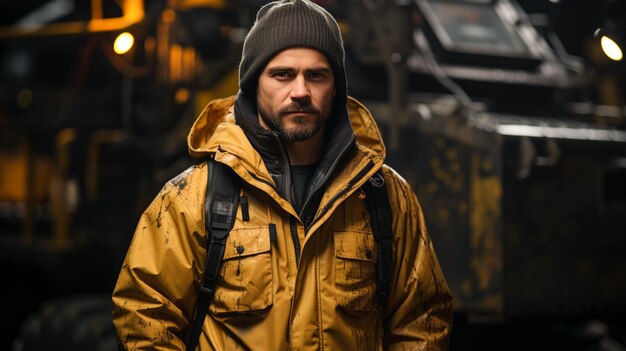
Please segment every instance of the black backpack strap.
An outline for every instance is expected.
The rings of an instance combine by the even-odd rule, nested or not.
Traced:
[[[378,261],[377,264],[377,281],[376,290],[379,302],[381,305],[385,302],[389,292],[390,284],[390,278],[392,270],[392,244],[393,238],[392,229],[392,215],[387,188],[381,170],[370,178],[363,187],[366,194],[366,203],[370,216],[371,226],[377,246]]]
[[[208,178],[205,201],[205,227],[208,234],[208,243],[206,263],[202,285],[200,286],[195,311],[195,315],[185,349],[191,351],[195,350],[210,303],[214,293],[216,283],[218,279],[227,237],[234,223],[237,211],[240,187],[239,179],[229,167],[212,159],[207,159]]]

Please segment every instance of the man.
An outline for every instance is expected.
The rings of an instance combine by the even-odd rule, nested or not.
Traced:
[[[373,118],[364,106],[347,96],[343,44],[338,25],[329,13],[307,0],[281,0],[262,7],[245,41],[240,68],[240,91],[236,97],[212,101],[194,124],[187,140],[192,155],[228,165],[242,180],[241,203],[234,225],[228,236],[217,285],[198,342],[199,350],[446,350],[451,326],[452,300],[426,230],[420,206],[409,185],[384,163],[385,149]],[[127,350],[182,350],[188,335],[204,267],[207,243],[203,212],[207,182],[207,163],[202,161],[168,182],[141,218],[113,294],[113,317],[120,344]],[[389,296],[379,305],[376,292],[376,245],[365,200],[364,184],[381,169],[392,209],[393,252]]]

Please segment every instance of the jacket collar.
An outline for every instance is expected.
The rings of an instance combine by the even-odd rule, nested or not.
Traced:
[[[189,152],[195,158],[202,158],[213,153],[217,160],[228,164],[243,178],[266,191],[278,201],[285,196],[283,186],[286,182],[284,171],[287,156],[281,156],[282,145],[271,131],[265,130],[259,125],[255,105],[232,95],[230,98],[213,100],[208,104],[194,123],[188,137]],[[359,172],[351,167],[345,168],[348,162],[352,165],[363,164],[358,159],[365,157],[373,162],[376,169],[382,165],[386,154],[385,147],[374,119],[366,108],[355,99],[348,98],[347,109],[349,113],[336,118],[328,127],[326,149],[310,188],[321,189],[327,185],[332,173],[341,170],[341,177],[352,177]],[[272,165],[271,160],[280,162]]]
[[[202,158],[216,151],[219,144],[232,144],[234,140],[240,145],[251,144],[250,138],[246,141],[235,139],[230,136],[225,140],[222,132],[216,134],[218,127],[223,123],[225,128],[229,125],[237,129],[245,129],[240,125],[236,127],[234,109],[236,95],[225,98],[212,100],[202,111],[193,124],[187,138],[188,149],[191,156],[197,159]],[[364,105],[354,98],[349,97],[347,105],[349,113],[349,122],[353,128],[351,132],[355,135],[358,148],[364,151],[384,160],[386,156],[386,149],[379,130],[373,117]],[[258,121],[254,120],[259,128]],[[251,149],[255,145],[249,145]]]

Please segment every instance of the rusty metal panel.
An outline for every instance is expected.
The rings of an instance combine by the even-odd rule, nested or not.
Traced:
[[[431,234],[436,243],[440,241],[438,252],[456,301],[457,310],[461,310],[496,315],[502,311],[502,275],[501,252],[500,209],[501,188],[499,176],[496,172],[497,161],[488,155],[453,140],[440,136],[431,137],[423,136],[420,143],[420,150],[426,153],[424,159],[428,164],[417,165],[418,179],[416,191],[422,202],[428,219]]]
[[[455,309],[460,313],[496,319],[547,316],[615,315],[626,311],[626,260],[622,259],[626,246],[626,150],[619,143],[606,142],[551,140],[546,138],[498,137],[477,133],[469,129],[448,128],[451,123],[441,123],[442,128],[424,128],[419,124],[402,126],[399,136],[399,148],[390,151],[387,162],[412,184],[423,208],[427,224],[441,264],[455,299]],[[385,120],[379,120],[385,138],[388,127]]]
[[[498,148],[489,151],[440,134],[431,134],[414,127],[405,126],[401,130],[398,151],[391,150],[387,162],[404,176],[412,185],[423,208],[428,228],[448,283],[455,299],[455,310],[499,317],[503,309],[503,287],[501,199],[502,189]],[[383,134],[388,130],[383,121],[382,126]]]

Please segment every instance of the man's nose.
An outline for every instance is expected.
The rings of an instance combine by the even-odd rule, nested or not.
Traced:
[[[310,97],[310,91],[306,79],[302,75],[298,75],[293,82],[291,93],[291,98],[294,100],[298,100],[305,99]]]

